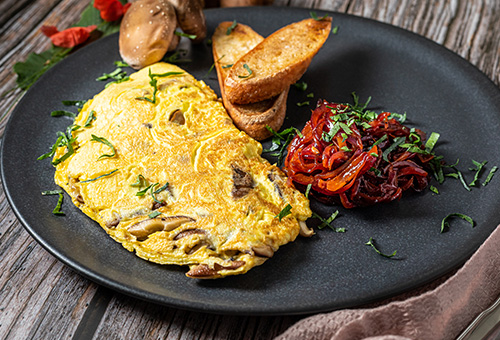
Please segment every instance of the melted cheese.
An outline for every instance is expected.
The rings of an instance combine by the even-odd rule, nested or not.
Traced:
[[[281,246],[294,240],[300,231],[299,223],[306,220],[311,214],[308,201],[302,194],[287,184],[282,171],[261,157],[262,145],[234,127],[219,99],[210,88],[176,66],[164,63],[158,63],[131,75],[129,81],[113,84],[87,102],[74,122],[81,127],[73,132],[75,153],[56,167],[55,181],[69,193],[75,205],[91,218],[99,223],[110,236],[142,258],[162,264],[190,265],[189,277],[212,278],[243,273],[255,266],[261,264]],[[155,78],[157,83],[156,104],[139,97],[153,98],[153,88],[150,84],[149,70],[154,74],[179,71],[183,74]],[[117,153],[112,157],[99,157],[113,152],[109,146],[92,140],[93,136],[104,138],[112,144]],[[151,188],[141,197],[137,193],[155,183],[153,191],[168,183],[168,188],[151,195]],[[288,203],[292,206],[291,213],[280,220],[276,217]],[[161,227],[167,220],[183,220],[178,226]],[[65,147],[59,147],[54,157],[58,158],[67,152]],[[146,235],[136,232],[143,226],[154,230]],[[141,187],[132,186],[141,176],[146,180]],[[92,113],[96,118],[89,126],[83,127]],[[160,214],[152,219],[150,213]]]

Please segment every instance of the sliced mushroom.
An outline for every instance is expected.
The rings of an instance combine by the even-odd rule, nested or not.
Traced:
[[[69,179],[69,184],[68,182],[70,192],[72,197],[78,202],[82,204],[84,204],[84,201],[80,191],[80,188],[78,184],[79,180],[71,177]]]
[[[314,234],[314,230],[313,229],[308,227],[305,221],[299,221],[300,231],[299,229],[299,234],[304,237],[310,237]]]
[[[129,9],[124,16],[120,25],[119,46],[120,53],[124,61],[134,68],[139,69],[152,64],[161,60],[171,45],[174,35],[174,31],[177,26],[177,20],[174,7],[168,1],[162,0],[139,0],[132,3]]]
[[[205,234],[205,231],[201,229],[197,229],[191,229],[185,230],[177,234],[174,238],[174,240],[177,240],[182,238],[188,236],[196,234]]]
[[[201,264],[194,267],[188,272],[186,274],[188,277],[202,279],[207,279],[220,277],[218,272],[222,270],[233,270],[237,269],[246,263],[243,261],[233,261],[227,266],[223,266],[219,264],[215,263],[214,268],[210,268],[207,264]]]
[[[254,184],[251,175],[236,166],[232,165],[232,172],[233,188],[231,193],[234,198],[240,198],[248,194],[253,187]]]
[[[177,109],[171,115],[169,119],[170,121],[179,125],[184,125],[185,123],[185,118],[183,113],[181,110]]]
[[[167,216],[169,217],[155,218],[141,221],[132,225],[128,228],[129,233],[134,236],[140,241],[144,240],[151,234],[160,231],[171,231],[186,223],[195,222],[193,218],[186,216]]]
[[[106,221],[105,224],[107,228],[114,228],[120,223],[121,219],[121,218],[117,213],[113,213],[113,217],[109,220]]]
[[[161,207],[166,206],[166,202],[164,201],[158,202],[154,201],[152,205],[152,209],[150,210],[156,210],[160,208]]]
[[[272,182],[276,191],[282,200],[284,197],[281,189],[278,183],[283,181],[281,179],[281,178],[274,173],[275,172],[270,172],[268,175],[268,179]]]
[[[193,43],[200,43],[205,39],[206,35],[206,22],[204,14],[202,10],[203,6],[202,0],[169,0],[175,9],[179,25],[183,32],[190,35],[195,35],[197,38],[192,39]]]
[[[185,252],[188,255],[190,255],[194,253],[200,249],[202,248],[210,245],[207,241],[203,240],[202,240],[190,249]]]
[[[271,258],[274,255],[274,251],[271,246],[267,245],[259,245],[261,246],[256,246],[252,247],[252,250],[256,256]]]

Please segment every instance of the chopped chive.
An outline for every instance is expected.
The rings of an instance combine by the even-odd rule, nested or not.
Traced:
[[[144,196],[149,190],[153,185],[154,184],[151,184],[149,185],[144,189],[143,190],[139,190],[136,194],[136,196]],[[158,184],[157,182],[156,184]]]
[[[326,14],[322,17],[317,17],[319,16],[315,13],[317,12],[312,11],[311,10],[310,15],[314,20],[319,21],[323,20],[329,16]]]
[[[113,174],[119,170],[117,169],[114,170],[108,173],[101,175],[97,177],[82,181],[79,182],[82,183],[91,182],[107,176],[109,176]]]
[[[429,190],[436,194],[439,194],[439,192],[437,188],[435,186],[431,185],[430,184]]]
[[[396,255],[397,251],[395,250],[392,254],[388,255],[383,253],[379,250],[377,248],[374,243],[374,241],[372,237],[370,237],[369,241],[365,243],[365,245],[369,245],[380,255],[384,257],[391,258]]]
[[[378,145],[382,142],[386,140],[387,140],[388,136],[386,135],[384,135],[376,141],[373,145]]]
[[[383,159],[387,162],[389,162],[388,157],[388,155],[392,152],[401,144],[405,141],[405,137],[398,137],[394,139],[393,144],[390,145],[383,153]]]
[[[245,64],[247,63],[243,64],[243,67],[247,70],[248,74],[249,75],[238,75],[239,78],[246,78],[250,77],[253,73],[253,72],[247,64]]]
[[[163,203],[157,199],[155,195],[166,189],[169,185],[168,181],[167,183],[158,189],[156,190],[152,190],[160,183],[153,184],[151,187],[151,195],[154,201],[158,203]]]
[[[237,25],[237,21],[235,19],[230,26],[230,28],[229,26],[226,32],[226,35],[230,35],[231,33]]]
[[[97,136],[93,134],[90,136],[92,137],[90,141],[98,142],[103,144],[111,148],[112,152],[112,154],[104,154],[99,157],[98,160],[105,157],[110,158],[115,156],[116,155],[116,151],[114,147],[106,138]]]
[[[466,215],[459,213],[452,213],[443,218],[443,219],[441,223],[441,231],[439,232],[443,233],[445,229],[445,228],[449,228],[450,224],[449,224],[448,220],[453,217],[458,217],[466,221],[471,224],[472,227],[476,226],[472,218]]]
[[[218,63],[221,59],[225,57],[225,55],[223,55],[219,58],[212,64],[207,73],[205,76],[206,77],[211,73],[214,68],[216,63]]]
[[[92,111],[90,112],[88,117],[83,126],[85,127],[89,127],[94,119],[95,121],[96,119],[95,112],[94,110],[90,110]]]
[[[469,185],[470,187],[475,186],[479,179],[479,176],[481,172],[485,165],[486,165],[487,161],[480,163],[474,160],[472,160],[473,164],[477,167],[475,168],[471,168],[468,170],[475,171],[475,174],[473,180]]]
[[[297,103],[296,105],[300,107],[310,105],[310,102],[308,101],[304,101],[306,102]]]
[[[51,157],[55,154],[57,148],[60,144],[62,141],[63,136],[59,136],[55,143],[54,144],[49,152],[42,155],[37,158],[37,160],[40,160]]]
[[[429,153],[431,153],[440,136],[440,134],[435,132],[432,132],[429,138],[426,142],[425,146],[425,150]]]
[[[222,66],[223,69],[230,68],[235,64],[229,64],[227,65]]]
[[[274,217],[277,218],[278,218],[281,223],[281,221],[282,219],[291,213],[292,206],[289,204],[287,204],[280,212],[279,214]]]
[[[151,213],[147,216],[150,218],[155,218],[160,215],[162,214],[162,213],[158,211],[155,211]]]
[[[61,102],[63,103],[62,104],[66,106],[74,106],[80,109],[84,106],[83,105],[88,101],[84,100],[80,100],[76,101],[72,100],[65,100]]]
[[[490,182],[498,168],[497,166],[494,166],[490,171],[486,179],[482,184],[484,186],[485,186]]]
[[[78,115],[74,113],[69,111],[63,110],[56,110],[51,112],[51,116],[54,117],[66,116],[72,118],[74,118]]]
[[[314,93],[310,93],[305,96],[308,98],[313,98],[314,97]]]
[[[308,85],[303,81],[299,83],[294,83],[293,86],[302,91],[305,91],[307,89]]]
[[[319,226],[318,224],[318,229],[320,229],[320,230],[328,226],[331,229],[335,231],[336,231],[336,227],[335,229],[331,224],[337,216],[338,216],[339,212],[337,209],[336,211],[332,213],[328,219],[325,219],[323,218],[319,215],[313,212],[313,217],[316,218],[317,218],[322,222]]]
[[[197,38],[197,35],[192,35],[188,34],[178,31],[174,31],[174,34],[181,37],[187,37],[189,39],[193,40]]]
[[[332,34],[337,34],[338,32],[339,27],[338,26],[334,26],[332,29]]]
[[[137,187],[141,188],[147,186],[149,183],[147,179],[141,174],[140,173],[137,177],[137,181],[129,185],[132,187]]]
[[[313,184],[309,183],[306,188],[305,195],[306,198],[308,198],[310,191],[312,187],[312,185]]]
[[[61,190],[48,190],[46,191],[42,191],[41,194],[45,196],[46,195],[56,195],[61,194],[64,192]]]
[[[451,174],[447,174],[447,176],[452,177],[459,179],[462,184],[467,191],[471,191],[471,189],[467,184],[463,176],[462,172],[455,168],[455,167],[451,167],[456,171],[456,176]]]
[[[62,204],[63,202],[63,197],[64,199],[63,193],[59,193],[58,195],[59,195],[58,201],[56,206],[53,210],[52,213],[55,215],[65,215],[65,213],[61,211]]]
[[[125,62],[120,60],[121,61],[116,61],[114,62],[115,66],[120,67],[129,67],[128,63]]]

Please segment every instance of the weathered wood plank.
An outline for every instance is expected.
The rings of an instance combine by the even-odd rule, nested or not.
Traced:
[[[35,242],[20,225],[6,202],[5,196],[0,189],[0,310],[0,338],[5,339],[29,338],[70,339],[78,328],[79,323],[89,311],[87,306],[96,298],[98,286],[85,279],[60,263]],[[370,18],[395,25],[420,34],[441,44],[469,60],[486,74],[498,85],[500,80],[500,2],[493,0],[460,1],[456,0],[416,1],[404,0],[275,0],[274,5],[303,7],[344,12]],[[112,298],[97,328],[94,339],[194,339],[269,339],[281,333],[302,317],[251,317],[214,315],[185,311],[155,305],[111,292]],[[29,53],[44,51],[51,42],[37,31],[41,24],[54,24],[62,29],[76,22],[89,1],[63,0],[41,0],[36,2],[4,0],[0,5],[0,94],[15,85],[15,77],[11,70],[14,63],[25,59]],[[5,111],[14,101],[15,95],[0,100],[0,117],[0,136],[6,123]]]

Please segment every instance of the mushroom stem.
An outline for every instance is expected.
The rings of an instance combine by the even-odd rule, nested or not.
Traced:
[[[183,224],[196,221],[192,218],[187,216],[168,216],[170,217],[155,218],[146,220],[136,223],[128,228],[129,233],[134,236],[139,240],[143,240],[147,238],[150,234],[160,231],[171,231],[177,228]]]

